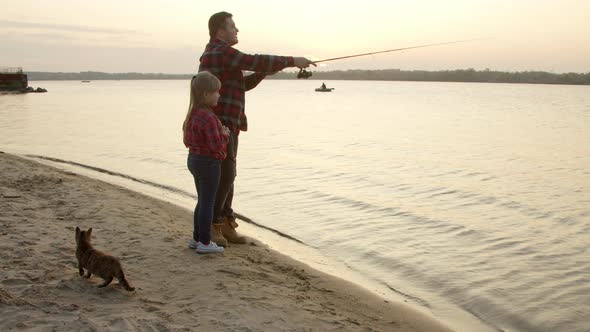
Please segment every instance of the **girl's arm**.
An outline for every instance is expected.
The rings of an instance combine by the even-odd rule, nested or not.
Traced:
[[[222,126],[219,126],[219,120],[215,115],[211,113],[207,120],[203,130],[204,135],[209,149],[216,154],[219,154],[225,151],[228,140],[228,135],[224,135],[221,131]]]

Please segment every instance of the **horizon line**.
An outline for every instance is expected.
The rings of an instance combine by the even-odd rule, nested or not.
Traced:
[[[590,74],[590,69],[585,72],[575,72],[571,71],[565,72],[558,72],[542,70],[532,69],[511,71],[486,68],[484,69],[476,69],[472,67],[467,68],[447,69],[430,70],[422,69],[401,69],[397,68],[377,69],[350,69],[328,70],[313,70],[314,73],[328,73],[339,72],[362,71],[385,71],[424,72],[438,72],[461,71],[491,72],[514,73],[524,73],[537,72],[553,74]],[[176,76],[181,75],[194,75],[194,73],[176,73],[148,72],[112,72],[91,70],[79,71],[45,71],[35,70],[27,71],[23,70],[23,73],[38,73],[61,74],[74,74],[91,73],[114,74],[128,74],[151,75],[172,75]],[[281,71],[276,74],[286,73],[290,73],[290,71]],[[2,73],[2,69],[8,67],[0,67],[0,73]],[[297,68],[285,68],[288,69],[297,70]]]

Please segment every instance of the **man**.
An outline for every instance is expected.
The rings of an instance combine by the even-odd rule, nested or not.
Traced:
[[[289,67],[307,68],[315,63],[303,57],[291,57],[267,55],[251,55],[242,53],[231,46],[238,43],[237,33],[239,32],[231,14],[226,12],[220,12],[211,16],[208,23],[210,39],[200,59],[199,71],[209,71],[219,78],[222,84],[218,104],[214,109],[221,122],[230,129],[230,138],[227,148],[227,158],[222,162],[220,183],[216,198],[212,228],[212,241],[222,246],[226,246],[228,241],[232,243],[246,243],[246,239],[235,231],[237,225],[232,207],[234,188],[234,180],[236,176],[236,163],[239,131],[247,131],[247,119],[244,111],[245,101],[245,92],[254,88],[268,75]],[[241,70],[251,71],[255,73],[244,77]]]

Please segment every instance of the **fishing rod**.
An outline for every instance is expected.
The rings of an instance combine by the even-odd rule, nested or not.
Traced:
[[[454,41],[439,43],[428,44],[422,45],[399,48],[387,50],[351,55],[332,58],[319,60],[313,62],[316,63],[325,62],[363,56],[372,55],[391,52],[407,50],[412,49],[430,47],[450,44],[461,43],[484,39],[482,38],[479,39],[475,39]],[[301,67],[297,77],[299,79],[306,79],[312,76],[312,72],[308,71]]]

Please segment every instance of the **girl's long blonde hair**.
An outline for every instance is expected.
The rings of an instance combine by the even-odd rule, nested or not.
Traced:
[[[187,113],[182,127],[183,133],[183,141],[186,147],[186,132],[189,126],[189,122],[193,109],[197,106],[205,105],[205,93],[213,93],[221,88],[221,83],[219,79],[208,71],[203,71],[192,77],[190,85],[190,99]]]

